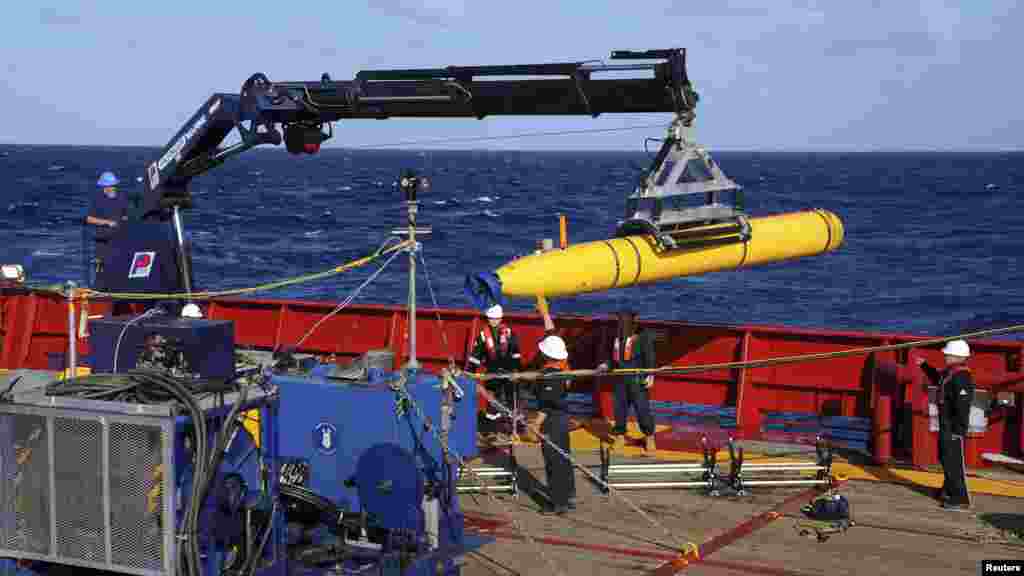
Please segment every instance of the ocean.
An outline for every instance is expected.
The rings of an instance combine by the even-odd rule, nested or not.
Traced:
[[[724,152],[712,154],[726,173],[744,187],[747,212],[756,216],[820,207],[838,213],[845,226],[845,244],[833,253],[793,261],[551,301],[553,314],[610,314],[624,306],[637,310],[641,317],[715,324],[760,324],[937,335],[1024,323],[1024,215],[1019,198],[1024,192],[1024,153],[786,153]],[[296,157],[275,149],[250,151],[192,182],[193,207],[183,217],[193,243],[195,283],[198,289],[238,288],[319,271],[375,251],[406,218],[396,181],[403,170],[412,169],[431,179],[431,187],[421,193],[418,221],[434,230],[422,243],[429,285],[441,307],[472,307],[463,289],[465,274],[493,269],[534,249],[541,238],[558,238],[558,213],[567,215],[570,244],[610,237],[624,210],[624,201],[654,153],[610,152],[412,151],[324,149],[319,155]],[[130,190],[141,191],[144,166],[158,155],[158,149],[0,145],[1,263],[23,263],[30,284],[83,280],[83,220],[99,172],[113,169]],[[263,297],[342,301],[374,271],[373,265],[319,282],[262,293]],[[405,304],[407,295],[407,262],[399,257],[355,299],[355,303]],[[420,273],[418,305],[431,306],[431,291]],[[532,301],[512,301],[511,310],[531,310]]]

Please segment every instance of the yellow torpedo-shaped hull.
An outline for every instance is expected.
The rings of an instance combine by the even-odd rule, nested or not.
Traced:
[[[750,240],[708,247],[682,248],[662,251],[654,237],[640,235],[578,244],[527,256],[508,263],[495,271],[502,296],[515,298],[569,296],[657,282],[674,278],[727,270],[821,254],[835,249],[841,245],[844,235],[842,222],[835,214],[824,210],[813,210],[750,219]]]

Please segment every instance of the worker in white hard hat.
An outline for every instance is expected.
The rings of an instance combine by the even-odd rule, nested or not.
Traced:
[[[547,478],[550,504],[544,510],[545,514],[565,515],[574,506],[575,490],[575,477],[572,463],[560,451],[570,455],[569,416],[566,397],[571,384],[571,377],[541,379],[536,382],[536,394],[539,410],[544,414],[541,431],[552,443],[544,442],[542,447]],[[568,351],[565,341],[555,333],[554,325],[547,310],[546,302],[538,299],[545,322],[545,335],[538,344],[539,354],[538,360],[544,373],[568,371]]]
[[[963,340],[951,340],[943,349],[946,367],[940,371],[928,364],[922,357],[916,361],[936,388],[936,396],[939,412],[940,458],[944,472],[944,483],[938,494],[944,508],[950,510],[963,510],[971,507],[965,472],[964,446],[970,422],[970,411],[974,399],[975,385],[971,371],[966,363],[971,354],[969,345]]]
[[[469,368],[478,373],[496,374],[520,371],[521,367],[521,353],[517,337],[503,321],[503,310],[501,305],[493,305],[486,310],[487,326],[483,327],[476,336],[473,351],[468,359]],[[486,381],[486,386],[502,404],[511,409],[515,403],[513,384],[509,380],[495,379]],[[489,401],[484,409],[484,416],[487,420],[494,421],[501,417],[500,410]]]

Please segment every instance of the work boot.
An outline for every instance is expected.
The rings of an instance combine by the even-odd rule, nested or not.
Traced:
[[[569,510],[568,506],[546,506],[540,510],[540,514],[544,516],[565,516]]]
[[[653,455],[656,451],[656,443],[654,435],[647,435],[645,441],[645,450],[649,455]]]
[[[625,436],[623,433],[622,435],[616,434],[613,438],[612,451],[620,453],[624,451],[625,445]]]

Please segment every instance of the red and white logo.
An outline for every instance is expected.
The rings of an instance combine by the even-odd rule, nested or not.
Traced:
[[[155,261],[156,252],[136,252],[133,257],[131,267],[128,278],[149,278]]]

